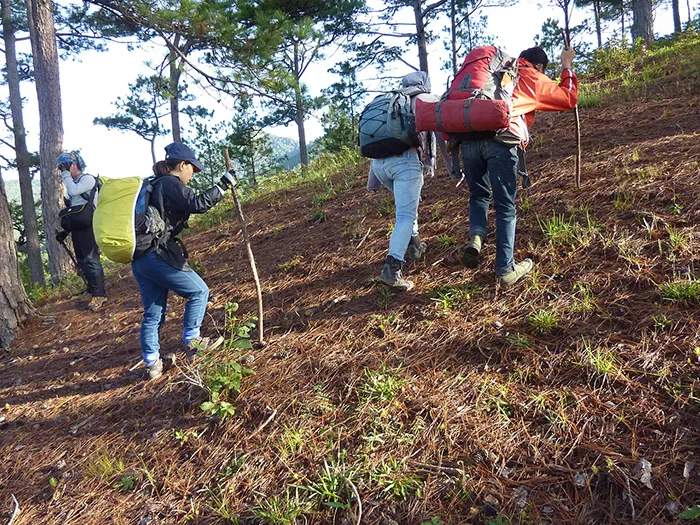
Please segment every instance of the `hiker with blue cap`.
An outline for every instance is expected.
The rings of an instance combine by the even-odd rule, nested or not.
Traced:
[[[166,158],[152,166],[156,177],[153,181],[149,204],[157,210],[165,223],[165,231],[154,246],[132,262],[132,270],[139,287],[144,310],[140,339],[143,357],[150,379],[160,378],[164,369],[173,364],[175,356],[172,352],[160,357],[159,333],[166,317],[166,307],[168,292],[173,291],[187,300],[183,320],[183,342],[187,353],[191,356],[195,351],[213,347],[207,338],[200,336],[200,329],[205,313],[209,295],[209,289],[203,280],[187,263],[188,254],[182,241],[177,237],[186,226],[191,213],[202,214],[222,200],[225,191],[237,185],[233,170],[225,173],[217,184],[199,194],[187,186],[195,173],[205,170],[190,147],[178,141],[165,146]]]
[[[99,178],[84,172],[86,165],[84,160],[78,151],[61,153],[56,160],[56,165],[63,181],[66,193],[65,203],[66,207],[59,212],[59,216],[62,230],[56,232],[56,240],[65,246],[65,241],[70,233],[75,255],[75,261],[87,284],[87,292],[91,298],[86,306],[88,310],[96,310],[102,307],[107,301],[103,270],[100,260],[100,253],[92,228],[94,210],[98,201],[99,187]]]

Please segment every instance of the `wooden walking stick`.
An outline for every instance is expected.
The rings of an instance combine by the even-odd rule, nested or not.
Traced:
[[[574,109],[577,147],[577,152],[575,168],[576,169],[575,176],[575,183],[577,189],[581,187],[581,132],[579,110],[577,103]],[[565,31],[562,35],[564,39],[565,48],[569,48],[571,44],[570,39],[569,18],[570,18],[568,9],[564,9],[565,17]]]
[[[262,293],[259,278],[247,228],[247,225],[237,193],[235,185],[231,190],[236,209],[241,226],[244,240],[257,292],[258,304],[258,323],[259,343],[263,345],[265,344],[263,336],[263,306]],[[223,152],[227,171],[231,172],[232,168],[232,163],[229,154],[228,149],[224,147]]]

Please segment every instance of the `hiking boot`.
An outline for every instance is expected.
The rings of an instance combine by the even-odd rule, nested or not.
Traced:
[[[107,297],[101,296],[97,296],[91,298],[86,307],[89,310],[97,310],[103,306],[107,301]]]
[[[483,238],[479,235],[473,235],[463,250],[462,255],[462,261],[465,266],[469,268],[477,268],[480,260],[480,255],[483,245]]]
[[[166,371],[175,366],[176,360],[176,354],[172,352],[166,354],[162,357],[163,367],[163,371]]]
[[[162,376],[164,368],[163,361],[159,358],[156,362],[149,366],[147,366],[148,375],[150,380],[158,379]]]
[[[528,258],[523,260],[523,261],[514,265],[514,269],[510,272],[501,276],[500,277],[500,282],[502,286],[509,287],[513,285],[524,276],[528,274],[534,267],[534,263]]]
[[[405,258],[408,261],[414,261],[422,259],[427,249],[427,243],[421,242],[419,236],[415,235],[416,236],[412,236],[406,251]]]
[[[224,338],[220,336],[216,341],[212,342],[209,337],[198,337],[188,342],[185,346],[185,351],[188,358],[193,358],[198,351],[214,350],[223,344]]]
[[[407,279],[403,278],[402,274],[403,262],[396,259],[392,256],[387,256],[386,261],[383,266],[380,277],[380,281],[390,286],[398,291],[409,291],[414,287],[414,283]]]

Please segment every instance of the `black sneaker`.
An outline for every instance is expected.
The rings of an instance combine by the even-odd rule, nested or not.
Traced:
[[[408,291],[414,288],[414,283],[402,276],[403,261],[398,260],[391,256],[387,256],[386,261],[383,266],[380,277],[380,281],[390,286],[398,291]]]

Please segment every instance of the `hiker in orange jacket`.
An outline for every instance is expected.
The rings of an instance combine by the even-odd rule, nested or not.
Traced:
[[[464,141],[459,145],[465,173],[470,190],[469,211],[469,228],[470,238],[462,253],[462,260],[466,267],[477,268],[487,231],[487,215],[492,192],[496,217],[496,260],[495,269],[502,285],[511,286],[532,270],[534,263],[528,258],[516,264],[513,255],[515,242],[516,214],[515,199],[518,173],[523,174],[524,186],[528,185],[524,168],[524,150],[529,140],[528,127],[534,122],[536,110],[549,111],[562,111],[574,109],[578,98],[578,81],[571,67],[575,54],[573,48],[565,48],[561,57],[563,70],[559,84],[544,75],[549,59],[542,48],[536,47],[523,51],[518,59],[519,79],[513,95],[513,111],[509,129],[490,137]]]

